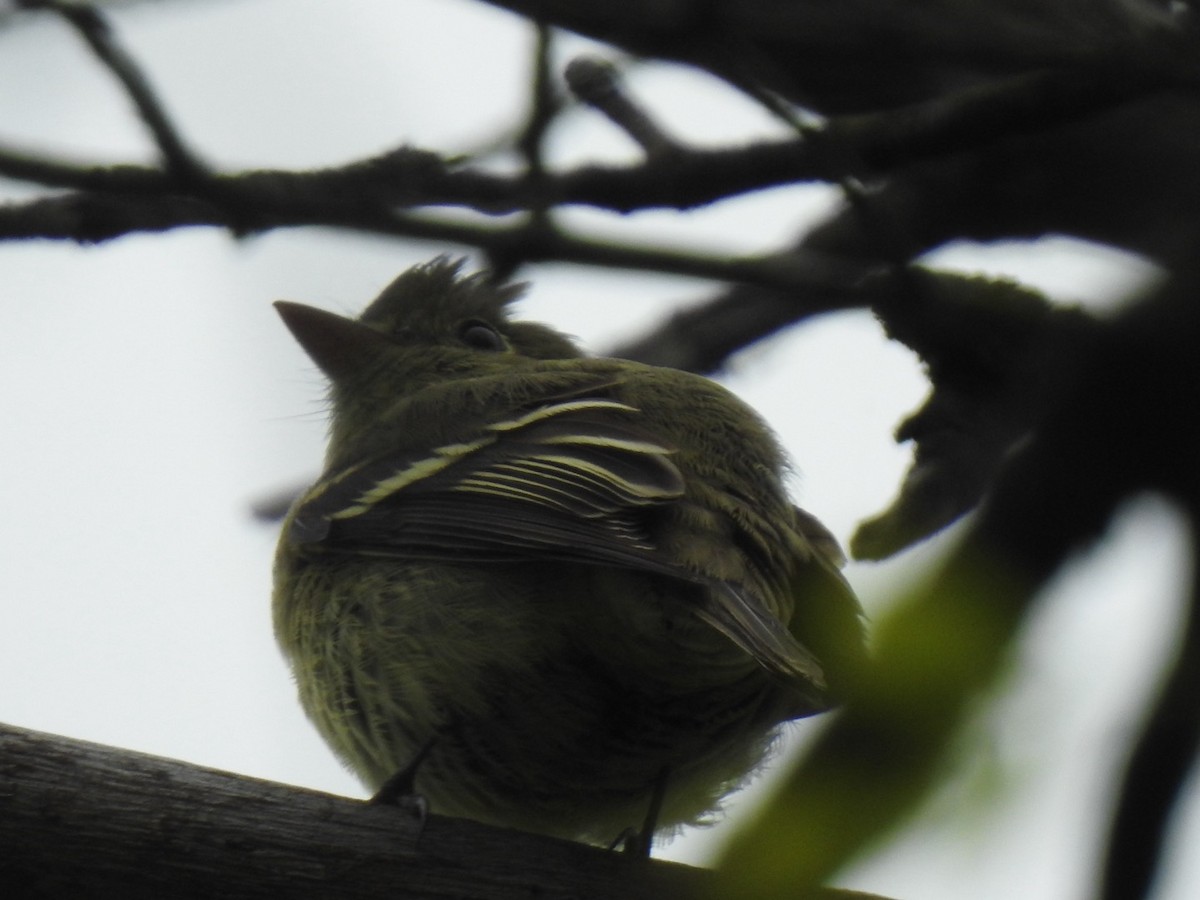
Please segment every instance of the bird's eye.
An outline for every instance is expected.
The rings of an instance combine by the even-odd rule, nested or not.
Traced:
[[[462,324],[459,330],[459,336],[463,343],[472,348],[480,350],[496,352],[506,349],[507,345],[504,339],[495,329],[485,322],[478,320],[470,320]]]

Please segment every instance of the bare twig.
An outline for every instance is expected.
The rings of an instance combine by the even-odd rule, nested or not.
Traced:
[[[536,26],[537,37],[534,54],[534,61],[530,94],[530,107],[525,125],[517,141],[517,146],[525,159],[529,177],[539,179],[546,173],[543,158],[543,144],[546,132],[561,108],[556,95],[550,59],[553,42],[551,27],[539,22]]]
[[[121,83],[152,135],[164,159],[167,169],[174,178],[183,183],[204,180],[208,171],[185,143],[140,67],[117,41],[107,20],[100,11],[91,6],[54,0],[20,0],[26,8],[42,8],[55,12],[75,29],[99,59]]]
[[[356,206],[310,205],[293,198],[276,198],[272,203],[255,195],[227,198],[237,203],[231,209],[188,197],[170,196],[156,198],[80,193],[0,207],[0,239],[18,237],[67,238],[83,243],[99,243],[137,230],[158,231],[201,225],[229,227],[234,214],[241,228],[249,232],[313,225],[335,226],[363,232],[473,246],[491,254],[534,261],[553,260],[604,267],[669,273],[720,281],[745,282],[793,292],[813,288],[821,297],[841,296],[837,308],[865,303],[863,283],[877,270],[873,263],[804,252],[747,256],[684,250],[592,239],[538,227],[536,222],[496,225],[398,213]]]
[[[683,146],[667,134],[645,109],[635,102],[622,85],[620,75],[615,65],[599,57],[586,55],[575,58],[566,68],[565,75],[568,86],[580,100],[603,114],[632,138],[642,149],[648,158],[671,158],[685,151]]]
[[[969,149],[998,138],[1062,124],[1114,106],[1153,89],[1152,85],[1115,77],[1083,79],[1076,73],[1041,73],[1012,79],[958,95],[884,113],[836,118],[826,124],[820,141],[786,140],[715,149],[690,148],[667,159],[653,156],[634,166],[587,166],[546,176],[533,186],[526,177],[498,175],[444,161],[438,154],[407,147],[339,168],[308,172],[268,171],[218,176],[213,182],[222,189],[234,181],[268,181],[336,202],[348,187],[381,203],[464,205],[489,214],[575,203],[621,212],[654,208],[689,209],[746,192],[806,180],[837,180],[848,175],[868,177],[920,159]],[[180,185],[156,170],[137,166],[101,167],[50,161],[0,146],[0,174],[54,186],[109,191],[176,192]]]
[[[702,305],[678,311],[651,332],[611,349],[609,355],[650,364],[709,374],[721,369],[732,354],[781,329],[822,313],[871,304],[890,289],[889,276],[881,269],[880,273],[870,276],[852,294],[837,288],[827,290],[816,284],[788,292],[743,283],[732,285]]]

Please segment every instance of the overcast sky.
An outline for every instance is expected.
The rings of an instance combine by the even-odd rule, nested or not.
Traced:
[[[324,435],[323,384],[270,308],[279,297],[354,313],[402,268],[455,248],[303,230],[240,241],[200,229],[126,238],[93,248],[34,242],[1,244],[0,415],[0,721],[160,754],[233,771],[355,796],[363,793],[305,722],[269,626],[270,561],[276,534],[248,515],[253,500],[317,472]],[[1187,564],[1179,517],[1148,497],[1130,508],[1093,558],[1078,560],[1045,600],[1014,661],[1009,684],[964,740],[962,776],[933,800],[907,835],[844,875],[843,884],[911,900],[1060,900],[1086,897],[1107,811],[1105,791],[1153,687],[1149,664],[1169,652]],[[488,139],[513,120],[527,76],[530,35],[519,19],[467,0],[196,0],[134,7],[116,17],[120,35],[151,74],[186,136],[217,167],[328,165],[366,156],[405,142],[450,151]],[[910,353],[886,342],[868,314],[846,312],[791,331],[738,356],[723,379],[776,425],[797,463],[795,497],[843,538],[889,501],[909,458],[889,437],[898,420],[920,402],[926,389]],[[91,160],[151,160],[153,150],[119,90],[60,22],[43,17],[0,30],[0,143]],[[578,335],[597,352],[711,290],[699,281],[540,265],[522,274],[533,282],[521,313]],[[771,249],[838,202],[828,188],[800,187],[725,203],[697,215],[570,216],[581,229],[745,251]],[[1153,273],[1128,259],[1049,240],[1033,247],[957,248],[937,257],[941,264],[1017,274],[1064,300],[1109,308]],[[681,136],[706,143],[778,132],[778,126],[739,96],[689,69],[650,65],[632,79],[638,94]],[[576,111],[552,137],[556,161],[633,158],[630,143],[599,117]],[[853,565],[848,572],[869,610],[878,611],[943,548],[937,543],[883,565]],[[701,863],[754,798],[734,802],[733,823],[675,841],[663,855]],[[1200,893],[1200,854],[1179,852],[1160,900],[1184,900]],[[1179,847],[1200,842],[1200,803],[1182,813]],[[27,196],[27,189],[0,182],[6,198]],[[820,724],[794,727],[799,743]]]

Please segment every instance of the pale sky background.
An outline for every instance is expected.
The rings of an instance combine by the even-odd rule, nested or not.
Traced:
[[[0,244],[0,290],[6,307],[0,341],[0,721],[353,796],[363,793],[305,722],[270,630],[269,595],[274,529],[251,521],[252,500],[316,473],[323,447],[323,384],[269,307],[282,297],[353,314],[407,265],[459,248],[303,230],[236,241],[218,230],[127,237],[92,249],[45,242]],[[1078,561],[1045,599],[1014,660],[1010,681],[964,742],[962,776],[939,794],[905,835],[844,874],[839,883],[908,900],[1084,900],[1108,815],[1107,788],[1153,688],[1151,664],[1169,651],[1189,562],[1179,516],[1151,497],[1129,508],[1095,555]],[[471,0],[196,0],[128,8],[115,17],[121,37],[149,72],[187,138],[216,167],[334,165],[408,143],[448,151],[492,137],[523,103],[532,35],[521,20]],[[905,348],[887,343],[868,314],[828,316],[739,355],[723,379],[776,425],[798,463],[795,494],[842,538],[890,500],[909,456],[889,435],[926,391],[918,367]],[[0,143],[91,160],[151,160],[152,148],[123,95],[70,31],[50,16],[0,29]],[[710,290],[701,282],[547,264],[522,273],[533,284],[521,313],[578,335],[598,352]],[[582,228],[747,252],[775,247],[837,202],[828,188],[801,187],[740,199],[693,215],[571,216]],[[1154,273],[1130,258],[1046,240],[1035,246],[959,247],[937,255],[940,264],[1013,273],[1067,301],[1108,309]],[[632,86],[668,126],[692,141],[717,142],[779,132],[766,115],[718,83],[685,68],[654,65],[637,71]],[[552,136],[555,161],[631,158],[632,146],[600,117],[578,110]],[[849,575],[870,611],[880,611],[943,547],[945,539],[883,565],[851,565]],[[1195,790],[1176,828],[1174,863],[1156,898],[1178,900],[1200,896],[1200,803]],[[736,798],[728,823],[675,841],[661,855],[702,863],[755,800]],[[28,190],[0,181],[0,198],[28,197]],[[803,722],[793,729],[799,742],[821,725]]]

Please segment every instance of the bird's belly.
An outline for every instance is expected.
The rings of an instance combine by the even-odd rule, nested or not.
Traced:
[[[628,584],[614,584],[609,571],[599,593],[590,568],[569,565],[451,566],[413,563],[401,579],[390,561],[374,592],[358,590],[345,601],[331,589],[313,610],[296,612],[299,644],[292,653],[304,706],[330,744],[373,790],[406,765],[423,745],[434,742],[415,779],[433,812],[568,837],[604,842],[643,822],[656,781],[666,772],[666,794],[660,826],[699,821],[760,764],[786,705],[760,669],[737,656],[741,652],[667,604],[661,614],[650,609],[663,589],[630,576]]]

